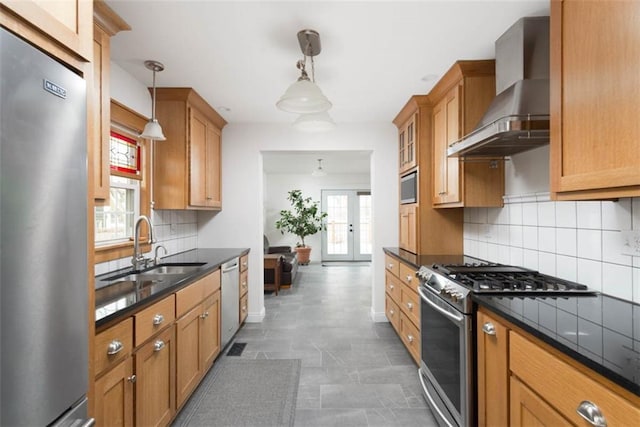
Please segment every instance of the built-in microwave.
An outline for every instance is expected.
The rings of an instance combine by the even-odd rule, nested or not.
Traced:
[[[400,204],[417,203],[418,175],[418,171],[414,171],[410,173],[401,177],[400,182]]]

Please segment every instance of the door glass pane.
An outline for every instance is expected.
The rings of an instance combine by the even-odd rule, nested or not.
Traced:
[[[348,221],[348,195],[327,195],[327,207],[326,211],[328,215],[327,218],[327,254],[331,255],[344,254],[348,253],[349,224]]]
[[[371,223],[371,195],[358,195],[359,207],[359,211],[360,237],[359,242],[360,254],[372,254]]]

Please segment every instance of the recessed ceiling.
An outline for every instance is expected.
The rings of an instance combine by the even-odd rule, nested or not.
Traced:
[[[263,171],[267,174],[311,174],[313,170],[318,167],[318,159],[322,159],[322,167],[328,175],[333,174],[370,174],[370,161],[371,153],[366,151],[277,151],[279,152],[272,151],[268,152],[263,152]]]
[[[152,74],[144,67],[144,59],[154,59],[163,63],[166,69],[157,75],[157,86],[162,87],[192,87],[201,95],[230,123],[293,122],[297,116],[277,110],[275,103],[286,89],[299,75],[294,65],[302,56],[296,35],[299,30],[309,28],[318,30],[323,50],[315,59],[316,81],[333,105],[330,113],[336,122],[391,122],[411,94],[425,94],[457,59],[494,59],[494,41],[521,16],[548,15],[550,0],[528,1],[513,0],[491,1],[279,1],[165,1],[107,0],[107,4],[131,25],[133,31],[121,32],[112,38],[111,55],[113,61],[144,84],[151,87]]]

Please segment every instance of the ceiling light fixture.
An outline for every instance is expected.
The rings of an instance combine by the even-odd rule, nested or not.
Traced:
[[[302,114],[317,113],[327,111],[333,106],[315,83],[314,57],[320,53],[321,49],[319,34],[316,30],[304,29],[297,33],[298,40],[303,54],[303,59],[297,61],[296,66],[302,72],[297,81],[291,84],[275,105],[283,111]],[[311,66],[311,79],[306,70],[308,56],[310,58]]]
[[[293,127],[300,131],[309,132],[322,132],[331,130],[335,128],[335,123],[327,111],[324,112],[305,114],[300,115],[293,124]]]
[[[322,163],[322,159],[317,159],[318,163],[318,167],[312,172],[312,176],[317,177],[322,177],[326,175],[326,173],[322,166],[321,161]]]
[[[155,117],[156,97],[156,72],[160,72],[164,70],[164,66],[162,63],[152,60],[148,60],[144,62],[146,68],[153,71],[153,82],[152,105],[152,116],[145,126],[143,131],[140,137],[155,141],[162,141],[166,140],[160,125]]]

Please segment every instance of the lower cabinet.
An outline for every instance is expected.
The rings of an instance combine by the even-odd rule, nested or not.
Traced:
[[[419,365],[421,348],[420,333],[419,296],[414,288],[415,268],[414,268],[386,254],[385,261],[385,315],[399,336],[417,365]]]
[[[239,290],[239,294],[240,298],[239,305],[239,323],[242,324],[246,319],[248,315],[248,253],[240,258],[240,267]]]
[[[159,333],[148,342],[140,347],[134,355],[135,363],[136,380],[135,421],[137,426],[164,426],[169,424],[176,412],[175,369],[176,358],[175,333],[174,325]]]
[[[95,412],[96,426],[165,426],[169,424],[205,375],[220,352],[221,337],[220,322],[221,309],[220,270],[217,270],[97,334],[94,341],[95,391]]]
[[[594,414],[600,414],[604,419],[603,425],[618,426],[637,425],[640,418],[640,399],[615,385],[592,370],[552,348],[498,316],[481,308],[477,318],[478,425],[483,426],[503,425],[518,426],[598,425]],[[595,418],[590,423],[580,413],[586,417]]]
[[[96,398],[95,413],[96,425],[101,426],[133,426],[133,417],[134,387],[135,377],[133,373],[133,359],[129,356],[106,373],[95,382],[95,394]]]

